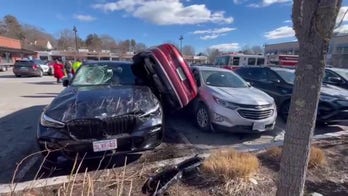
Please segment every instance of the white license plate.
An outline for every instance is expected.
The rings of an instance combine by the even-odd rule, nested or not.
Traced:
[[[260,123],[256,122],[253,124],[253,130],[264,130],[266,125],[264,123]]]
[[[96,152],[111,150],[113,150],[117,148],[117,140],[115,139],[112,139],[108,140],[102,140],[93,142],[93,151]]]

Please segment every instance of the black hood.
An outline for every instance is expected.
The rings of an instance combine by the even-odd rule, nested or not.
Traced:
[[[153,108],[159,103],[157,99],[148,87],[136,86],[106,86],[78,87],[70,86],[60,93],[45,110],[46,115],[58,121],[65,122],[75,119],[90,118],[98,118],[102,119],[107,117],[111,117],[133,113],[144,113]]]

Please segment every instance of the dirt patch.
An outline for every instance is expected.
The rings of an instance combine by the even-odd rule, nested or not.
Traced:
[[[61,195],[73,193],[73,195],[89,194],[100,195],[144,195],[141,190],[144,183],[148,177],[161,171],[164,168],[151,169],[147,169],[139,163],[137,166],[124,167],[93,172],[81,173],[75,177],[71,176],[71,182],[61,185],[32,189],[22,192],[18,192],[14,195]],[[257,174],[243,178],[224,181],[204,175],[199,169],[193,174],[171,185],[167,190],[166,195],[194,196],[195,195],[203,196],[208,195],[215,195],[219,196],[226,195],[275,195],[279,166],[267,159],[260,159],[261,165]],[[327,163],[324,167],[317,167],[308,171],[305,189],[305,193],[317,192],[326,195],[338,196],[348,195],[348,136],[343,136],[339,138],[316,141],[315,145],[324,151]],[[163,149],[165,153],[169,149]],[[170,152],[167,157],[171,157]]]

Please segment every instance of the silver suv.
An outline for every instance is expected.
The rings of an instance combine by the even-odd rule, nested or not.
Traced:
[[[273,98],[260,90],[253,87],[232,71],[220,68],[200,66],[193,66],[192,70],[198,86],[199,88],[199,94],[194,103],[195,119],[196,123],[200,129],[207,131],[220,130],[235,132],[259,132],[273,129],[276,121],[277,113],[276,106]]]

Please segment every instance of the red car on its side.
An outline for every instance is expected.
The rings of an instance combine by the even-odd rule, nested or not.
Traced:
[[[198,92],[196,83],[193,75],[187,63],[184,61],[183,57],[177,48],[171,44],[162,44],[148,49],[135,55],[133,58],[134,63],[132,67],[134,74],[143,80],[149,86],[156,87],[153,89],[164,103],[169,105],[176,109],[182,108],[195,98]]]

